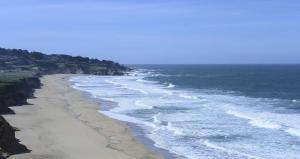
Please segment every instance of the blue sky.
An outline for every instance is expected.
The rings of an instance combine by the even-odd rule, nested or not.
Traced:
[[[10,0],[8,1],[0,1],[0,47],[11,48],[19,48],[50,53],[62,53],[74,55],[79,55],[112,60],[127,64],[135,63],[160,64],[162,63],[175,64],[240,63],[300,63],[300,0],[163,0],[117,0],[113,1],[105,0],[89,0],[85,1],[73,0]]]

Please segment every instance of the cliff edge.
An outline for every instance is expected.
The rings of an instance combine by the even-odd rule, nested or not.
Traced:
[[[34,76],[31,72],[16,72],[0,72],[0,114],[14,113],[8,107],[22,105],[27,103],[27,99],[33,97],[34,89],[39,88],[41,85],[39,78]],[[6,158],[11,155],[14,154],[29,152],[25,145],[20,144],[18,140],[15,136],[15,132],[18,129],[13,127],[0,115],[0,158]]]

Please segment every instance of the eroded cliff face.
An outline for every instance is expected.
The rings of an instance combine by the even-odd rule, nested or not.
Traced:
[[[36,77],[27,77],[29,78],[24,78],[17,81],[12,82],[8,83],[5,85],[0,89],[0,113],[9,113],[11,112],[9,108],[7,107],[11,106],[15,106],[22,105],[27,103],[27,99],[33,96],[34,89],[39,88],[41,84],[39,79]]]
[[[16,129],[11,126],[1,115],[0,117],[0,159],[2,158],[6,158],[11,155],[20,153],[29,152],[29,150],[23,145],[19,143],[18,139],[15,138],[15,133]]]
[[[10,106],[14,106],[26,104],[27,103],[27,99],[33,97],[34,89],[39,88],[41,85],[40,80],[36,77],[24,77],[26,78],[21,78],[16,80],[6,81],[2,81],[0,89],[0,113],[3,114],[8,113],[12,113],[12,112],[9,108]],[[6,158],[10,155],[15,154],[29,152],[29,150],[23,145],[19,143],[18,139],[16,139],[15,134],[16,128],[13,128],[1,115],[0,117],[0,159],[2,158]]]

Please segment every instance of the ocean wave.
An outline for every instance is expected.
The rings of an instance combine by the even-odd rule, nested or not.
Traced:
[[[108,101],[115,102],[115,99],[113,98],[101,97],[101,99]],[[95,96],[95,98],[99,96],[95,95],[93,95],[94,98]]]
[[[138,118],[133,117],[118,113],[116,113],[109,111],[97,111],[111,118],[118,119],[118,120],[132,123],[140,125],[147,126],[148,128],[155,129],[156,127],[156,125],[150,122],[143,121],[138,119]]]
[[[145,83],[148,81],[142,79],[138,79],[135,81]]]
[[[163,90],[163,94],[164,93],[168,95],[173,95],[173,92],[168,90]]]
[[[269,121],[262,119],[261,119],[258,117],[251,116],[251,115],[240,112],[229,110],[225,112],[228,114],[233,115],[239,118],[241,118],[249,120],[249,124],[251,124],[253,126],[262,128],[275,129],[280,129],[281,127],[281,125],[277,123]]]
[[[166,127],[167,129],[168,130],[172,132],[176,135],[184,135],[184,133],[183,129],[173,126],[174,125],[170,122],[168,122]]]
[[[137,100],[136,102],[135,100],[135,105],[140,107],[137,109],[152,109],[153,107],[154,106],[150,106],[146,104],[141,101]]]
[[[175,135],[179,136],[180,135],[184,135],[184,132],[182,128],[175,127],[171,122],[168,122],[162,121],[159,119],[159,116],[162,114],[160,113],[157,114],[152,117],[152,119],[153,123],[157,125],[157,129],[155,131],[159,130],[160,129],[166,129],[171,132]]]
[[[211,148],[219,150],[228,154],[235,154],[249,158],[254,159],[264,159],[261,157],[257,156],[241,152],[233,150],[227,149],[224,147],[219,146],[208,141],[204,141],[203,144],[208,147]]]
[[[184,93],[185,94],[179,94],[178,96],[183,98],[196,100],[199,99],[197,96],[188,95]]]
[[[159,113],[157,114],[155,114],[152,118],[154,123],[157,124],[161,124],[162,122],[162,121],[158,119],[158,116],[161,114]]]
[[[150,75],[152,77],[170,77],[170,75],[162,74],[158,73],[155,73]]]
[[[287,128],[289,129],[284,130],[291,135],[295,136],[300,137],[300,129],[292,128]]]
[[[169,83],[167,87],[168,88],[174,88],[176,86],[171,83]]]
[[[135,91],[139,92],[146,95],[149,94],[148,92],[142,89],[131,87],[124,85],[123,84],[122,88]]]
[[[122,84],[117,82],[115,82],[111,80],[104,80],[104,82],[112,84],[118,86],[122,86]]]

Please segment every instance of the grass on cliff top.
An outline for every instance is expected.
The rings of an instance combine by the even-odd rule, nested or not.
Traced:
[[[107,67],[95,65],[90,64],[92,65],[89,66],[89,70],[92,72],[103,71],[107,70]]]
[[[34,75],[34,73],[29,71],[6,71],[4,72],[0,72],[0,88],[3,88],[5,86],[10,85],[24,78],[33,77]]]

